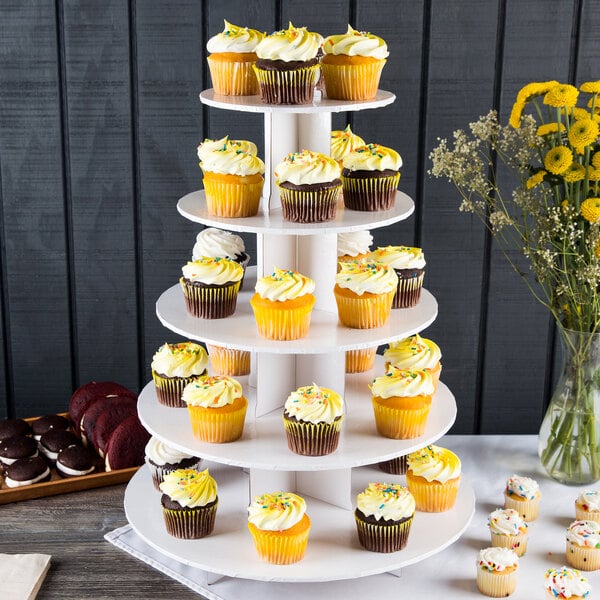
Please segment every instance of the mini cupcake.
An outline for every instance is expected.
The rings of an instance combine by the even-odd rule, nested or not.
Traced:
[[[376,144],[368,144],[358,148],[344,157],[343,162],[342,179],[344,203],[347,209],[363,211],[378,211],[391,209],[395,203],[396,192],[400,175],[399,171],[402,165],[402,158],[395,150]]]
[[[600,569],[600,525],[594,521],[578,520],[571,523],[566,533],[566,560],[568,564],[577,569],[588,571],[592,571]]]
[[[457,455],[447,449],[435,445],[431,445],[408,455],[408,469],[406,474],[407,486],[415,498],[417,510],[425,512],[445,512],[454,506],[459,489],[461,476],[461,462]]]
[[[359,261],[367,259],[373,241],[373,237],[368,230],[363,230],[337,234],[337,262],[348,262]]]
[[[229,259],[205,257],[201,259],[189,262],[182,268],[183,275],[180,280],[188,313],[195,317],[210,319],[216,319],[228,317],[235,312],[238,294],[243,276],[243,267],[238,263]]]
[[[229,348],[207,344],[212,371],[216,374],[221,375],[234,376],[244,376],[250,374],[251,366],[251,352],[233,348]]]
[[[178,469],[165,475],[164,480],[160,485],[162,511],[167,533],[177,538],[184,539],[197,539],[205,537],[213,532],[218,503],[217,486],[216,482],[207,469],[201,472],[190,469]]]
[[[253,67],[257,59],[256,46],[264,38],[264,34],[256,30],[245,27],[238,27],[224,20],[224,30],[210,38],[206,46],[209,55],[207,59],[215,93],[225,95],[253,95],[258,94],[258,84]]]
[[[357,507],[354,514],[360,543],[366,550],[383,553],[395,552],[401,550],[406,546],[415,511],[415,500],[407,488],[397,484],[379,483],[370,483],[364,491],[357,496]]]
[[[398,277],[398,288],[391,308],[408,308],[416,306],[420,299],[425,272],[425,261],[422,249],[404,246],[387,246],[378,248],[370,253],[367,260],[384,263],[394,269]]]
[[[369,370],[373,368],[374,363],[377,350],[377,347],[354,350],[345,351],[345,373],[361,373]]]
[[[389,474],[398,475],[405,475],[407,470],[407,455],[403,455],[398,457],[384,461],[378,462],[378,467],[384,472]]]
[[[255,497],[249,507],[248,527],[254,542],[255,547],[261,560],[274,564],[284,565],[298,562],[304,557],[307,545],[311,523],[306,511],[306,504],[303,498],[293,493],[280,491],[272,493],[266,493]]]
[[[324,154],[307,150],[288,154],[283,161],[275,167],[275,177],[281,200],[283,220],[300,223],[309,223],[329,221],[335,219],[336,213],[337,198],[342,189],[340,177],[340,167],[334,159]]]
[[[283,420],[289,449],[298,454],[310,456],[320,456],[332,453],[337,449],[340,435],[344,412],[344,403],[342,397],[332,390],[314,385],[300,387],[289,395],[284,405]]]
[[[199,344],[192,342],[183,342],[172,344],[166,343],[161,346],[154,355],[151,364],[151,369],[157,397],[159,403],[171,407],[186,408],[185,404],[181,399],[181,395],[185,386],[196,376],[205,374],[208,361],[208,356],[205,349]]]
[[[311,313],[316,300],[314,294],[315,284],[313,280],[295,271],[285,271],[275,267],[272,273],[258,280],[255,287],[255,293],[250,300],[256,321],[259,335],[265,338],[275,340],[292,340],[304,337],[308,334],[310,323]]]
[[[227,258],[239,263],[245,270],[249,262],[250,258],[249,254],[245,251],[245,245],[242,237],[231,232],[209,227],[197,234],[196,241],[193,247],[192,254],[192,260],[199,260],[204,257],[219,258]]]
[[[232,442],[240,438],[243,432],[245,417],[248,403],[246,398],[242,395],[242,386],[236,380],[226,376],[205,376],[196,378],[184,388],[182,398],[187,405],[191,422],[193,434],[199,441],[214,443],[221,443]]]
[[[423,435],[430,410],[434,386],[431,375],[428,371],[410,370],[403,370],[392,366],[385,375],[375,378],[369,386],[372,392],[372,402],[376,427],[379,434],[385,437],[395,439],[411,439]]]
[[[596,490],[585,490],[580,493],[575,501],[575,511],[577,520],[591,520],[600,523],[600,491]]]
[[[591,587],[588,581],[578,570],[568,568],[563,566],[558,569],[552,568],[548,569],[545,573],[545,586],[547,599],[559,599],[582,600],[590,597]]]
[[[517,510],[523,519],[528,522],[533,521],[538,517],[541,494],[537,482],[530,478],[514,475],[508,479],[504,494],[504,508],[511,508]]]
[[[256,49],[258,59],[254,67],[259,84],[259,91],[262,102],[269,104],[307,104],[313,101],[314,89],[319,78],[322,38],[318,33],[308,31],[306,27],[296,28],[290,22],[287,30],[277,31],[265,37],[258,45]]]
[[[385,363],[385,370],[389,369],[392,365],[402,369],[410,369],[427,370],[431,373],[435,387],[437,388],[442,367],[441,362],[441,351],[438,345],[431,340],[422,337],[418,334],[409,337],[399,341],[389,343],[383,354]]]
[[[389,54],[386,43],[380,38],[370,33],[357,31],[349,25],[345,34],[332,35],[326,38],[323,45],[324,56],[321,64],[327,95],[330,99],[347,100],[369,100],[375,97],[379,84],[381,73]]]
[[[520,516],[518,512],[512,509],[501,509],[499,508],[490,513],[488,520],[488,525],[490,532],[492,546],[508,548],[512,550],[520,557],[526,552],[528,536],[528,525]]]
[[[394,296],[397,286],[397,277],[394,270],[380,263],[357,262],[340,263],[340,270],[335,277],[334,294],[338,310],[338,314],[341,324],[347,327],[361,329],[369,329],[383,326],[388,321]]]
[[[507,548],[495,547],[481,549],[476,562],[477,568],[477,586],[480,592],[487,596],[496,598],[507,597],[515,591],[517,580],[517,572],[519,559],[515,552]]]
[[[178,469],[190,469],[199,472],[202,459],[180,451],[166,444],[155,437],[151,437],[145,447],[145,461],[150,471],[154,486],[158,490],[160,490],[160,485],[163,481],[165,475]]]

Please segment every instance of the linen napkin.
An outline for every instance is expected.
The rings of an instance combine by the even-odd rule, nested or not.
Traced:
[[[4,600],[32,600],[36,597],[50,566],[51,555],[43,554],[0,554],[0,597]]]

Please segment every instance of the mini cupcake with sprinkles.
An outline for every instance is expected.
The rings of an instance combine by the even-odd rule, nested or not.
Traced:
[[[590,597],[591,587],[588,581],[578,570],[568,568],[564,566],[557,569],[553,568],[548,569],[545,573],[545,583],[546,595],[548,599],[559,599],[582,600]]]
[[[504,547],[512,550],[519,556],[523,556],[526,552],[528,536],[528,525],[520,516],[518,512],[512,509],[502,509],[498,508],[490,513],[488,520],[488,526],[490,531],[492,546],[497,547]]]
[[[539,512],[539,505],[541,497],[541,493],[537,482],[530,478],[517,475],[513,475],[508,479],[504,494],[504,508],[511,508],[517,511],[525,521],[529,522],[537,519]]]
[[[517,582],[517,574],[519,559],[515,552],[507,548],[493,547],[480,550],[476,563],[477,567],[477,586],[480,592],[485,595],[496,598],[507,597],[515,591]]]
[[[575,501],[576,520],[591,520],[600,523],[600,491],[596,490],[585,490],[580,493]]]
[[[568,564],[577,569],[588,571],[592,571],[600,569],[600,525],[594,521],[581,520],[572,522],[566,533],[566,560]]]

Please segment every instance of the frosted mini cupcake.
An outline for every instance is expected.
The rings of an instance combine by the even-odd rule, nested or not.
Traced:
[[[578,570],[568,568],[563,566],[558,569],[552,568],[548,569],[545,573],[545,583],[546,595],[548,599],[559,599],[582,600],[590,597],[591,587],[588,581]]]
[[[492,546],[508,548],[514,551],[519,557],[526,553],[528,534],[528,525],[520,516],[518,512],[512,509],[501,509],[499,508],[490,513],[488,520],[488,526],[490,531]]]
[[[600,523],[600,491],[596,490],[585,490],[580,493],[575,501],[576,520],[591,520]]]
[[[594,521],[581,520],[572,522],[566,533],[566,560],[568,564],[577,569],[588,571],[600,569],[600,525]]]
[[[157,490],[160,490],[160,484],[164,480],[164,476],[169,473],[178,469],[191,469],[198,472],[202,459],[180,451],[166,444],[155,437],[151,437],[145,448],[145,461],[151,473],[154,486]]]
[[[476,563],[477,567],[477,587],[482,594],[495,598],[506,597],[513,593],[516,589],[517,577],[517,572],[519,560],[518,556],[511,549],[496,547],[492,547],[480,550]]]
[[[421,337],[418,333],[402,340],[390,343],[383,353],[386,370],[393,366],[402,369],[406,369],[427,370],[431,373],[435,387],[437,388],[442,367],[441,362],[441,351],[438,345],[431,340]]]
[[[529,522],[537,519],[539,512],[539,505],[541,494],[539,487],[536,481],[530,478],[516,475],[513,475],[508,479],[504,494],[504,508],[511,508],[517,511],[525,521]]]

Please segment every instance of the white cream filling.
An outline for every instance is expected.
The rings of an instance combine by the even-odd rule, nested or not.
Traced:
[[[34,479],[21,481],[14,480],[8,477],[5,478],[5,483],[8,488],[13,488],[30,485],[36,483],[40,481],[49,475],[50,471],[48,467],[46,467],[46,470],[40,475]]]

